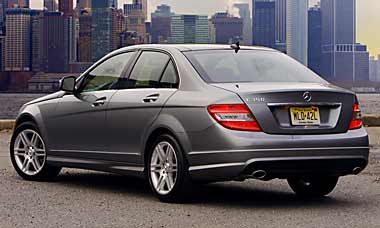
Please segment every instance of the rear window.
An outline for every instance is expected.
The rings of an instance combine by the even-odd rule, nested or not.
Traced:
[[[184,52],[185,55],[196,69],[204,80],[209,83],[220,83],[243,82],[305,82],[320,83],[325,81],[316,74],[295,60],[282,53],[271,51],[249,50],[241,50],[237,53],[233,50],[206,50],[202,51],[194,51]]]

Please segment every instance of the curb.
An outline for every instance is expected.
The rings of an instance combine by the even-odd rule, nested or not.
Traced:
[[[365,126],[372,127],[379,127],[380,125],[380,115],[364,115],[363,118],[363,122]]]
[[[15,120],[0,120],[0,131],[5,130],[12,130],[14,128]]]
[[[364,115],[363,118],[363,122],[366,127],[380,127],[380,115]],[[9,130],[13,129],[15,122],[15,120],[0,120],[0,131],[5,130]]]

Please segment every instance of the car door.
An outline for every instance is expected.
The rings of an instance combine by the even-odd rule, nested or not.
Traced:
[[[95,67],[80,80],[75,93],[63,96],[59,102],[53,119],[54,123],[49,133],[53,142],[52,154],[58,156],[62,156],[86,158],[97,158],[97,156],[106,150],[107,139],[109,132],[106,132],[105,118],[106,116],[106,109],[111,98],[116,91],[113,87],[118,81],[125,71],[130,61],[136,53],[134,52],[127,52],[110,57]]]
[[[115,156],[111,156],[107,159],[133,163],[141,163],[141,158],[140,154],[142,141],[148,129],[157,117],[163,106],[170,96],[177,91],[179,79],[176,68],[173,61],[170,56],[166,53],[155,51],[142,51],[133,68],[128,79],[115,94],[110,101],[108,108],[106,121],[109,132],[112,132],[111,142],[108,146],[109,150],[113,152]]]

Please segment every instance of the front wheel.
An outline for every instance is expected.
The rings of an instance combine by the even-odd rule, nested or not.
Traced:
[[[310,177],[308,178],[292,178],[288,179],[288,183],[292,190],[298,195],[304,197],[322,197],[327,195],[333,191],[336,186],[338,182],[338,177]]]
[[[191,184],[188,172],[188,166],[180,146],[176,139],[170,135],[164,134],[157,138],[150,149],[148,159],[146,165],[146,171],[149,181],[152,190],[159,199],[164,202],[177,202],[185,200]]]
[[[45,143],[42,137],[36,124],[32,122],[25,122],[16,127],[15,131],[12,137],[10,145],[10,153],[11,161],[15,169],[19,175],[23,178],[27,180],[36,181],[47,181],[52,179],[58,175],[61,169],[60,167],[49,166],[46,161],[47,151]]]

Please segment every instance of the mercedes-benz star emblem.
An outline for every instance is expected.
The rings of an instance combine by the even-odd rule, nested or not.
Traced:
[[[310,92],[306,92],[303,94],[303,98],[306,102],[310,102],[312,100],[312,96],[311,96]]]

